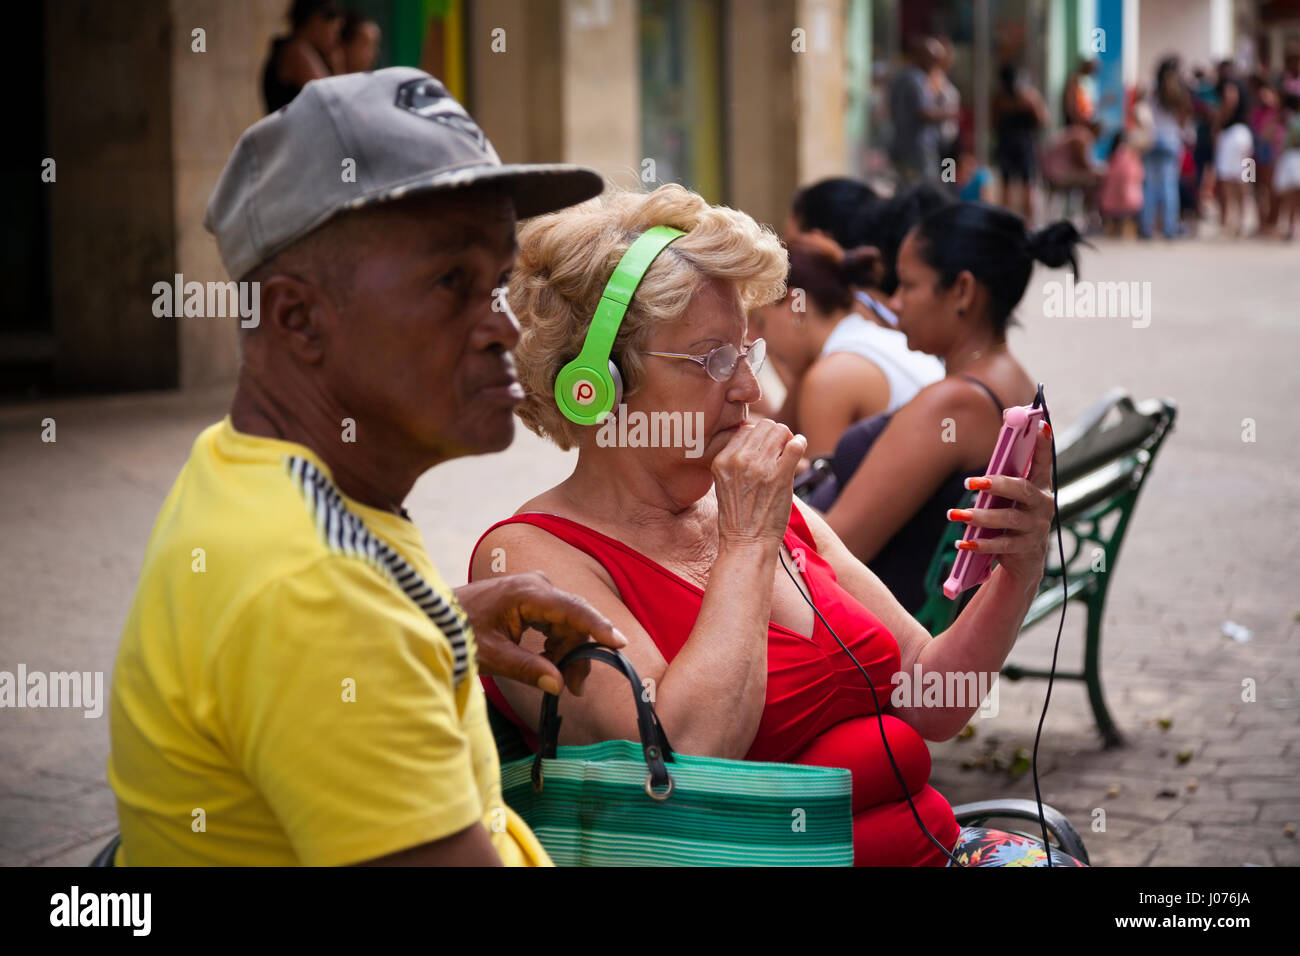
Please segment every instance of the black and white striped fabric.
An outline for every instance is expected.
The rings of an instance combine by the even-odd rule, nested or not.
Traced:
[[[331,551],[362,560],[389,578],[420,608],[448,639],[454,651],[454,683],[458,686],[468,673],[467,623],[463,610],[449,602],[433,589],[407,561],[386,542],[369,531],[362,519],[350,511],[332,482],[311,462],[300,456],[284,456],[287,471],[302,495],[321,539]]]

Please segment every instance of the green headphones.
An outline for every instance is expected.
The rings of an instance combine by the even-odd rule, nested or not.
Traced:
[[[621,375],[610,357],[618,330],[637,287],[657,255],[669,244],[686,232],[668,226],[656,226],[647,230],[632,243],[618,263],[603,292],[579,355],[562,368],[556,377],[555,396],[558,408],[569,419],[581,425],[599,425],[621,400],[623,389]]]

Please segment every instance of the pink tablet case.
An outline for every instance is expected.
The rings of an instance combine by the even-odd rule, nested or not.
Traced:
[[[1016,406],[1004,410],[1004,423],[985,475],[1007,475],[1026,477],[1030,468],[1043,411],[1042,407]],[[943,594],[951,600],[967,589],[984,582],[991,573],[994,555],[964,550],[960,550],[950,574],[943,586]],[[979,492],[973,507],[977,509],[1014,506],[1012,500],[984,491]],[[982,540],[1000,536],[1004,531],[968,525],[963,540]]]

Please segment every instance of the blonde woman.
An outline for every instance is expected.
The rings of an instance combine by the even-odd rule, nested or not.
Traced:
[[[971,522],[1010,530],[988,546],[1001,564],[951,629],[933,640],[818,516],[792,497],[792,474],[807,444],[781,423],[749,417],[748,405],[758,399],[764,344],[747,336],[747,311],[781,297],[788,260],[776,236],[739,211],[716,206],[672,183],[648,194],[613,192],[564,212],[525,223],[508,300],[523,329],[516,360],[527,397],[516,411],[530,429],[579,454],[572,474],[487,531],[471,559],[471,580],[492,577],[493,553],[504,553],[510,572],[537,570],[601,610],[628,639],[625,652],[648,685],[669,740],[683,753],[845,767],[853,773],[855,858],[860,864],[944,864],[962,836],[948,804],[928,783],[931,760],[923,739],[944,740],[956,734],[981,702],[939,707],[890,702],[894,675],[949,671],[997,673],[1012,645],[1041,577],[1052,507],[1047,491],[1048,441],[1040,438],[1032,479],[995,478],[990,488],[1021,503],[1013,528],[1003,512],[972,512]],[[631,242],[656,224],[686,231],[657,257],[636,289],[612,349],[626,387],[621,416],[680,413],[701,423],[700,451],[641,442],[612,444],[560,414],[553,397],[556,374],[580,351],[602,290]],[[582,697],[562,697],[561,745],[636,738],[635,715],[621,677],[608,668],[592,668]],[[521,684],[484,681],[489,698],[534,743],[540,693]],[[886,757],[871,686],[884,707],[881,723],[907,792]],[[829,631],[833,628],[868,673],[871,687]],[[545,636],[529,631],[522,646],[543,647]],[[916,825],[911,805],[936,842]]]

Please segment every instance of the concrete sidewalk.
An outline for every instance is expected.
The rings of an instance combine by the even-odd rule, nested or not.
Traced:
[[[1025,327],[1012,332],[1011,348],[1045,385],[1058,430],[1113,384],[1125,386],[1137,397],[1170,396],[1179,403],[1179,418],[1143,494],[1112,585],[1104,639],[1104,677],[1112,711],[1129,741],[1126,749],[1101,751],[1081,684],[1055,686],[1039,753],[1042,797],[1072,817],[1097,865],[1293,865],[1300,861],[1294,826],[1300,824],[1300,597],[1292,577],[1300,559],[1297,401],[1300,397],[1300,250],[1280,244],[1211,242],[1102,245],[1083,259],[1083,278],[1151,282],[1152,322],[1142,329],[1123,319],[1043,319],[1047,273],[1037,273],[1020,311]],[[223,416],[228,390],[36,403],[0,409],[0,517],[7,532],[0,562],[0,669],[103,671],[107,682],[152,521],[198,430]],[[108,718],[88,719],[71,710],[0,710],[0,864],[85,864],[116,827],[113,798],[104,781]],[[421,480],[408,503],[445,578],[462,583],[471,546],[487,525],[568,473],[571,459],[521,428],[507,453],[446,464]],[[975,738],[933,745],[935,786],[953,803],[1003,796],[1034,797],[1030,777],[996,769],[1032,744],[1046,683],[1002,683],[1000,716],[975,723]],[[1050,663],[1054,619],[1024,635],[1011,659],[1036,666]],[[1080,659],[1083,615],[1076,607],[1067,622],[1058,667],[1075,670]],[[1228,619],[1250,628],[1252,639],[1240,644],[1220,632]],[[57,442],[41,442],[41,421],[56,421]],[[1242,442],[1243,418],[1255,422],[1256,442]],[[1245,679],[1255,682],[1256,701],[1241,700]]]

